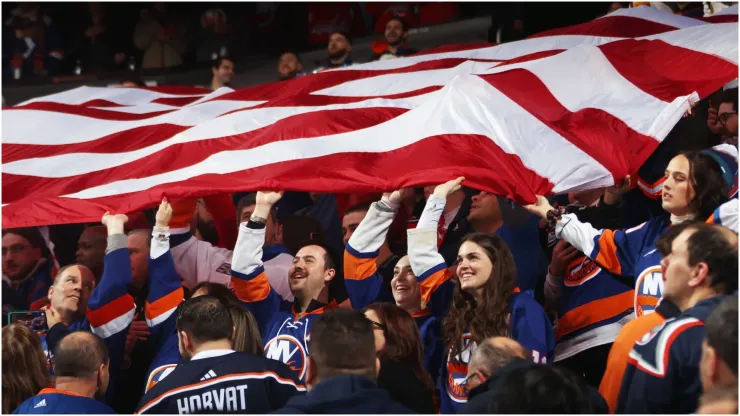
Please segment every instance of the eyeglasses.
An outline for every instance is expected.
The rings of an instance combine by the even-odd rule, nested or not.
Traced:
[[[22,253],[31,247],[29,245],[21,244],[14,244],[16,245],[12,245],[9,247],[3,247],[2,250],[2,255],[4,256],[9,252],[13,254],[18,254]]]
[[[739,113],[735,112],[726,112],[724,113],[723,113],[718,116],[718,120],[720,124],[724,125],[729,118],[733,115],[737,115]]]
[[[369,322],[371,322],[374,327],[378,329],[380,329],[384,331],[387,331],[387,326],[381,323],[373,321],[373,320],[366,318]]]

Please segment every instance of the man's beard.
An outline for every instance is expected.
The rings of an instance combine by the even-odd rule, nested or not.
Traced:
[[[402,46],[403,42],[403,40],[400,36],[395,42],[391,42],[386,40],[389,46],[391,46],[395,48]]]
[[[341,49],[343,50],[338,50],[332,53],[331,51],[329,54],[329,58],[332,60],[337,60],[343,57],[347,54],[347,50],[345,49]]]
[[[285,74],[280,74],[280,80],[283,81],[293,79],[297,76],[298,71],[297,70],[293,70]]]
[[[197,218],[197,224],[196,226],[203,240],[208,242],[213,246],[217,245],[219,240],[219,236],[216,228],[213,222],[207,222],[203,220],[199,215]]]

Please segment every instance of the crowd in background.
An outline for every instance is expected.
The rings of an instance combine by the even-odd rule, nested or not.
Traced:
[[[423,187],[368,194],[322,194],[276,189],[161,202],[160,206],[133,214],[107,213],[96,223],[2,230],[3,413],[287,413],[737,413],[738,269],[737,173],[738,89],[729,85],[698,103],[678,124],[638,172],[611,187],[540,198],[528,207],[466,186],[465,177]],[[276,67],[280,80],[288,80],[314,70],[353,65],[352,34],[342,31],[328,33],[327,60],[320,68],[304,67],[297,52],[283,52]],[[415,53],[408,45],[409,22],[392,15],[385,20],[383,45],[367,53],[368,60],[391,59]],[[228,86],[237,64],[225,54],[212,62],[210,89]],[[7,323],[16,311],[39,311],[45,323]],[[159,40],[157,59],[177,60],[179,45]],[[143,23],[141,41],[162,36],[153,21]],[[107,62],[116,47],[95,55]],[[202,18],[220,20],[218,12],[206,12]],[[99,6],[89,5],[95,33],[95,13]],[[140,85],[133,78],[123,86]]]

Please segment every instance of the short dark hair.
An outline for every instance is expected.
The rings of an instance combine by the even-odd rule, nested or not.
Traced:
[[[295,52],[291,50],[289,50],[282,53],[281,52],[280,58],[286,54],[291,54],[295,56],[297,61],[300,63],[302,63],[302,61],[299,55]]]
[[[222,284],[210,282],[200,282],[192,289],[190,297],[198,291],[201,290],[205,291],[205,296],[213,296],[226,306],[237,306],[241,307],[241,303],[239,302],[238,298],[230,288]]]
[[[706,263],[708,268],[709,285],[721,294],[729,294],[738,290],[738,248],[736,235],[728,229],[717,225],[703,224],[695,224],[696,231],[688,238],[688,262],[690,266],[694,266],[701,262]]]
[[[349,33],[347,32],[339,31],[335,31],[331,33],[329,37],[330,38],[335,34],[339,34],[345,38],[350,45],[352,45],[352,39]]]
[[[359,212],[368,212],[372,203],[370,202],[362,202],[364,203],[359,203],[351,206],[345,209],[344,214],[345,216],[352,213]]]
[[[738,111],[738,88],[731,88],[726,90],[721,93],[720,98],[719,104],[726,103],[733,103],[733,110]]]
[[[182,303],[178,311],[176,326],[178,332],[186,332],[194,341],[198,343],[228,339],[232,341],[233,333],[233,322],[227,307],[217,298],[213,296],[207,295],[189,299]]]
[[[689,180],[695,192],[695,197],[689,202],[689,206],[692,212],[696,214],[696,218],[704,220],[710,217],[719,206],[728,200],[729,189],[727,184],[723,178],[723,173],[720,165],[713,157],[701,151],[687,151],[680,154],[688,160],[690,165]]]
[[[147,246],[151,248],[151,242],[153,235],[153,229],[148,229],[143,228],[139,229],[135,229],[131,231],[126,235],[129,236],[136,234],[146,234],[147,236]]]
[[[697,220],[689,220],[678,224],[672,225],[664,235],[659,238],[654,247],[660,252],[663,257],[670,255],[672,251],[672,246],[673,242],[680,234],[689,229],[696,229],[698,225],[704,223]]]
[[[212,69],[219,69],[221,65],[222,65],[224,61],[228,61],[234,64],[234,62],[230,57],[226,56],[223,56],[213,60],[212,67]]]
[[[589,399],[588,387],[583,379],[574,374],[568,369],[555,366],[541,365],[532,365],[531,367],[516,369],[506,373],[502,377],[489,404],[488,411],[493,414],[587,414],[596,412]]]
[[[24,238],[28,241],[31,247],[37,249],[41,249],[43,254],[45,250],[49,250],[46,246],[44,238],[36,227],[24,227],[26,228],[2,229],[2,236],[5,236],[7,234],[14,234]]]
[[[237,217],[236,218],[238,225],[241,221],[241,216],[245,208],[252,205],[256,205],[256,200],[257,192],[252,192],[245,195],[240,198],[237,204],[236,213]],[[273,206],[270,212],[270,215],[275,222],[279,224],[279,220],[277,212],[277,207]]]
[[[723,300],[710,315],[706,322],[707,338],[707,344],[714,349],[719,357],[737,377],[738,371],[738,299],[737,295],[732,295]]]
[[[403,18],[398,15],[394,15],[387,20],[386,25],[391,21],[395,20],[401,23],[403,32],[408,32],[409,29],[408,24]]]
[[[109,359],[108,350],[106,344],[99,336],[87,331],[76,331],[70,333],[63,337],[56,347],[54,354],[54,372],[57,377],[64,377],[87,378],[94,376],[101,364],[109,364]]]
[[[310,357],[316,364],[319,377],[323,379],[342,374],[360,374],[376,380],[376,358],[373,329],[371,322],[359,311],[346,308],[337,308],[322,314],[313,324],[309,343]]]

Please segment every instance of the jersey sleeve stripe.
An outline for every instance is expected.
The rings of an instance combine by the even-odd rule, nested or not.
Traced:
[[[128,312],[133,311],[135,306],[133,299],[128,293],[105,304],[101,307],[95,310],[89,309],[87,315],[90,322],[93,327],[99,327],[119,318]]]
[[[604,230],[598,238],[597,242],[598,252],[594,260],[602,267],[617,275],[621,275],[622,269],[621,264],[617,256],[617,246],[615,242],[615,230]]]
[[[91,323],[92,332],[105,339],[127,329],[134,319],[135,311],[133,306],[128,312],[100,326],[96,326]]]
[[[376,256],[369,257],[360,255],[359,256],[352,252],[348,244],[344,256],[344,278],[350,280],[363,280],[368,278],[375,274],[377,270]]]
[[[252,274],[257,273],[256,277],[251,277],[232,270],[232,286],[239,300],[246,302],[257,302],[266,299],[272,289],[262,266],[261,266]]]
[[[160,298],[153,302],[146,301],[145,314],[147,321],[154,320],[161,320],[162,315],[166,314],[169,316],[172,312],[182,301],[184,297],[184,291],[181,286],[179,288]]]
[[[691,319],[683,322],[676,322],[671,326],[666,327],[660,335],[655,348],[655,363],[658,367],[654,367],[651,363],[644,359],[642,355],[633,348],[629,355],[629,362],[636,366],[639,370],[660,378],[664,378],[667,372],[670,356],[670,348],[672,344],[679,335],[688,329],[697,326],[703,326],[704,323],[696,319]]]
[[[427,305],[430,301],[433,293],[444,283],[451,279],[453,275],[447,268],[445,264],[441,264],[440,267],[436,267],[430,270],[430,272],[434,272],[419,282],[422,302]],[[435,273],[434,269],[438,269]]]
[[[556,335],[556,339],[578,330],[594,323],[606,320],[626,311],[632,306],[634,290],[631,290],[620,294],[596,300],[577,307],[569,311],[558,320]]]

